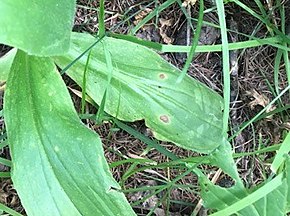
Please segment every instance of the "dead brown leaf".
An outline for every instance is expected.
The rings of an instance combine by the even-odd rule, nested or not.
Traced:
[[[270,102],[270,100],[266,95],[258,93],[255,89],[253,89],[249,91],[246,91],[246,94],[254,99],[249,103],[250,109],[252,109],[252,110],[258,105],[263,106],[261,107],[266,107]],[[275,109],[275,106],[271,105],[273,106],[270,106],[267,110],[267,112],[269,112]]]
[[[195,4],[197,0],[184,0],[184,2],[182,4],[183,7],[191,6],[195,5]]]
[[[152,12],[152,9],[148,8],[146,8],[143,10],[134,17],[135,18],[134,25],[136,25],[141,21],[151,12]]]
[[[159,23],[160,21],[161,27],[159,28],[160,34],[160,35],[164,43],[168,44],[172,44],[173,40],[173,39],[169,37],[166,33],[167,27],[168,27],[172,26],[173,22],[173,19],[166,19],[160,18]]]

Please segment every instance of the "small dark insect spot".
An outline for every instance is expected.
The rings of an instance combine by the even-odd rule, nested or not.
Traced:
[[[160,73],[159,76],[160,79],[165,79],[166,77],[167,76],[163,73]]]
[[[163,88],[160,86],[158,86],[158,88]]]
[[[169,121],[169,117],[166,115],[162,115],[161,117],[160,115],[160,120],[165,123],[168,123]]]
[[[119,191],[119,189],[112,187],[111,186],[108,190],[108,192],[117,191]]]

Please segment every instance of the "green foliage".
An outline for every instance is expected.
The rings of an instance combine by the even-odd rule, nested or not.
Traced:
[[[271,166],[272,171],[276,173],[281,165],[282,165],[286,158],[286,156],[290,150],[290,133],[288,133],[286,137],[281,145],[281,146],[278,152],[277,153],[275,158]]]
[[[254,215],[259,216],[264,215],[266,216],[279,215],[283,216],[290,211],[290,160],[287,154],[289,151],[289,134],[288,134],[279,149],[271,166],[274,172],[279,173],[275,178],[272,175],[268,180],[250,190],[242,186],[240,178],[234,174],[229,172],[234,165],[230,164],[226,165],[226,158],[222,159],[220,156],[223,154],[218,154],[219,157],[213,156],[216,161],[212,163],[219,166],[233,178],[235,185],[229,188],[223,188],[217,185],[215,185],[204,176],[201,172],[197,172],[202,191],[201,196],[203,197],[204,205],[207,208],[219,210],[219,211],[211,215],[216,216],[231,215],[235,213],[242,216]],[[224,155],[229,155],[223,150]]]
[[[219,167],[220,168],[232,178],[236,181],[237,185],[241,186],[241,180],[239,177],[236,166],[235,167],[235,162],[233,159],[231,147],[230,143],[224,139],[224,143],[223,143],[210,155],[211,159],[211,164]]]
[[[0,72],[1,70],[0,77],[0,81],[6,81],[8,77],[8,75],[10,71],[11,66],[12,64],[17,51],[17,49],[13,49],[1,58],[0,59]]]
[[[273,215],[279,215],[284,216],[288,212],[287,207],[289,205],[290,187],[289,183],[290,181],[289,168],[290,162],[288,158],[287,160],[286,169],[276,177],[273,179],[271,179],[258,188],[253,188],[253,192],[234,186],[230,188],[223,188],[212,184],[205,176],[201,176],[200,180],[203,198],[205,207],[221,210],[211,215],[216,216],[230,215],[234,213],[238,213],[238,215],[246,216],[251,215],[259,216],[266,215],[272,216]]]
[[[8,78],[4,101],[5,120],[12,159],[12,180],[28,215],[134,215],[133,211],[112,175],[105,159],[101,141],[98,135],[86,128],[80,121],[65,85],[53,61],[83,88],[82,113],[83,114],[86,93],[100,106],[95,118],[100,123],[105,112],[120,120],[127,121],[145,120],[146,125],[151,128],[155,137],[161,140],[170,141],[183,148],[207,154],[194,162],[183,161],[172,153],[148,138],[138,133],[133,134],[172,160],[167,164],[180,163],[188,170],[167,184],[168,188],[193,171],[198,174],[204,206],[217,211],[213,215],[230,215],[235,213],[239,215],[285,215],[290,209],[290,161],[287,155],[289,151],[289,134],[282,144],[272,164],[273,175],[259,186],[249,189],[245,188],[235,166],[231,148],[226,136],[228,124],[230,99],[229,50],[267,44],[280,48],[285,56],[290,49],[285,45],[289,38],[282,34],[283,46],[279,43],[280,37],[273,36],[269,39],[249,41],[229,45],[227,41],[227,32],[223,1],[216,1],[222,35],[222,45],[218,45],[203,47],[197,46],[197,36],[191,50],[202,51],[223,50],[224,99],[203,84],[187,76],[178,80],[182,72],[164,60],[157,54],[140,43],[165,51],[176,51],[178,46],[163,46],[159,44],[143,42],[135,38],[130,37],[135,43],[106,36],[104,21],[104,0],[100,5],[100,30],[98,39],[86,34],[71,33],[75,1],[41,0],[37,1],[19,0],[1,0],[0,5],[0,42],[16,48],[0,59],[0,81]],[[213,184],[196,166],[204,160],[209,164],[220,168],[233,179],[233,186],[227,189]],[[269,28],[272,26],[260,1],[255,1],[259,7],[262,15],[255,12],[239,1],[232,1],[257,17]],[[161,11],[177,1],[168,0],[150,13],[132,30],[135,31]],[[258,119],[264,111],[290,89],[288,86],[266,107],[254,118],[244,125],[240,130]],[[113,121],[126,131],[133,130],[118,120]],[[14,211],[0,205],[1,209],[13,215],[20,215]],[[204,8],[200,7],[199,30],[201,27]],[[1,164],[11,165],[10,161],[0,159]],[[280,30],[274,28],[272,33],[281,34]],[[0,176],[10,176],[8,171]],[[186,51],[190,51],[189,47],[182,47]],[[285,69],[290,72],[288,62]],[[282,54],[277,61],[278,68]]]
[[[157,139],[169,141],[176,143],[180,147],[204,153],[209,153],[219,146],[223,142],[222,131],[222,98],[216,93],[211,90],[201,83],[187,76],[179,83],[175,82],[179,78],[180,71],[165,61],[153,51],[147,48],[128,41],[106,37],[98,44],[91,49],[91,56],[89,61],[85,91],[96,103],[100,104],[106,89],[106,104],[104,110],[111,115],[121,120],[130,121],[134,121],[144,119],[148,127],[152,129],[154,135]],[[72,38],[72,43],[68,55],[53,57],[59,67],[64,68],[75,59],[97,40],[88,34],[73,33]],[[83,82],[84,67],[86,66],[88,55],[85,55],[71,66],[67,74],[81,86]],[[105,47],[111,56],[112,71],[110,71],[105,56]],[[110,84],[107,90],[107,80],[110,73],[112,77]],[[210,130],[211,136],[207,135]]]
[[[12,179],[24,206],[29,215],[132,215],[134,215],[123,194],[117,191],[119,187],[113,178],[110,172],[104,156],[100,139],[97,135],[85,127],[80,121],[74,109],[68,92],[51,59],[31,56],[21,51],[18,51],[9,75],[8,84],[5,96],[5,119],[7,126],[10,148],[13,161],[13,168]]]
[[[75,8],[75,0],[67,0],[63,1],[51,0],[1,0],[0,3],[0,43],[15,47],[25,51],[29,54],[44,56],[56,55],[65,53],[69,47],[69,42]]]
[[[209,181],[207,188],[208,192],[204,192],[202,196],[205,198],[205,206],[208,207],[221,210],[216,213],[211,214],[217,216],[230,215],[234,213],[238,213],[238,215],[248,216],[249,215],[285,215],[286,211],[285,211],[287,191],[284,191],[287,187],[285,178],[283,181],[282,175],[280,175],[256,191],[252,193],[245,194],[245,191],[242,190],[235,187],[225,189],[217,186],[212,185]]]

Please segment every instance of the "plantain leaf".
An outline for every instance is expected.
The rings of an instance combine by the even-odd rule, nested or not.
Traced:
[[[0,81],[6,81],[12,64],[17,51],[17,49],[13,49],[0,58]]]
[[[271,216],[273,215],[282,216],[286,215],[287,209],[287,205],[289,206],[289,184],[290,180],[289,169],[290,162],[288,157],[286,160],[286,167],[284,171],[273,179],[266,182],[252,189],[252,192],[244,189],[236,185],[230,188],[223,188],[212,184],[204,175],[200,175],[199,181],[200,181],[202,190],[201,194],[204,201],[204,207],[209,208],[221,210],[211,215],[214,216],[218,216],[231,215],[235,213],[242,216],[246,216],[250,215],[257,216]]]
[[[225,142],[218,147],[211,155],[210,153],[211,160],[211,164],[220,168],[233,179],[236,183],[238,188],[244,188],[242,180],[239,176],[239,174],[232,155],[233,154],[232,150],[231,145],[226,139]]]
[[[13,164],[12,173],[12,180],[28,215],[46,216],[67,215],[134,215],[134,214],[124,195],[117,190],[119,186],[113,178],[106,161],[99,136],[88,129],[81,123],[74,109],[68,92],[54,64],[50,58],[45,58],[30,56],[19,50],[16,55],[8,78],[4,104],[5,118]]]
[[[106,94],[106,102],[105,111],[121,120],[128,121],[134,121],[144,119],[147,126],[152,129],[154,135],[157,139],[174,142],[179,146],[188,149],[204,153],[209,153],[225,141],[222,135],[222,98],[216,93],[201,83],[187,76],[180,83],[176,83],[177,79],[180,74],[180,70],[171,65],[161,58],[158,54],[147,48],[137,44],[123,40],[106,37],[91,50],[91,56],[88,67],[86,85],[86,92],[96,103],[100,104],[108,82],[108,76],[112,76],[109,87]],[[95,37],[85,34],[74,33],[72,36],[72,41],[69,53],[63,56],[54,57],[54,59],[61,68],[65,68],[69,64],[96,41]],[[86,53],[82,58],[77,61],[66,73],[81,86],[83,77],[84,68],[86,64],[88,55]],[[111,57],[111,64],[107,64],[105,56],[105,48],[107,48],[106,52],[110,53]]]
[[[6,44],[23,50],[31,54],[43,56],[47,56],[60,54],[64,54],[69,48],[69,42],[75,8],[75,0],[67,0],[63,1],[55,0],[0,0],[0,43]]]

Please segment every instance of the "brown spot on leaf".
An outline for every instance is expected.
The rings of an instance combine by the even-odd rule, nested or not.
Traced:
[[[163,73],[160,73],[159,76],[160,79],[165,79],[166,77],[167,76]]]
[[[165,123],[169,123],[169,117],[166,115],[161,115],[160,118],[161,121]]]

